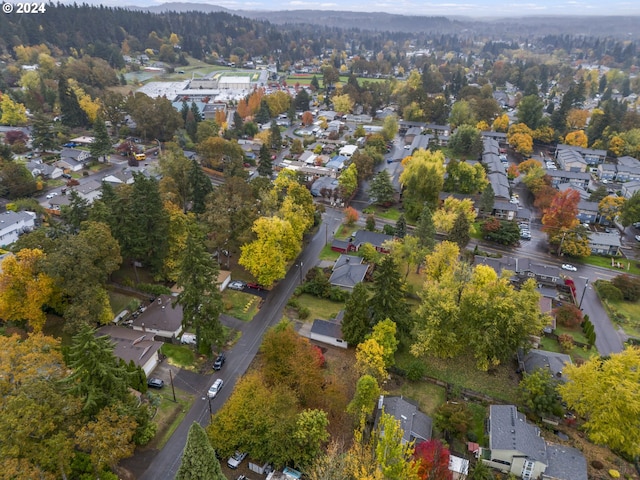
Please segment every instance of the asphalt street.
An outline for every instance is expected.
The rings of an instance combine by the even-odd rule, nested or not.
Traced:
[[[189,428],[194,421],[206,427],[210,419],[209,403],[205,393],[216,377],[224,380],[224,387],[218,396],[211,401],[211,410],[214,414],[230,396],[237,381],[247,370],[258,350],[264,334],[268,328],[276,324],[282,317],[284,308],[289,298],[308,270],[317,264],[320,252],[327,242],[331,242],[335,231],[341,223],[342,215],[341,211],[328,208],[323,217],[324,223],[309,240],[304,249],[293,263],[285,278],[276,284],[267,295],[259,312],[250,323],[246,323],[227,317],[220,319],[223,323],[237,327],[242,333],[240,340],[227,353],[227,360],[221,371],[205,376],[183,372],[177,372],[175,385],[196,394],[197,398],[183,420],[162,450],[152,458],[138,457],[142,461],[150,461],[149,465],[140,479],[145,480],[170,479],[174,478],[179,467]]]

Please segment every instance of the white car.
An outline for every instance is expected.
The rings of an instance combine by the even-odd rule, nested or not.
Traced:
[[[574,266],[570,264],[563,264],[561,268],[568,271],[576,272],[577,270],[578,269]]]
[[[409,144],[405,145],[404,144],[404,149],[408,150],[411,149],[411,145]]]
[[[219,378],[218,378],[209,389],[207,395],[209,399],[215,398],[223,386],[223,380]]]
[[[635,237],[636,241],[640,242],[640,235],[635,235]]]
[[[52,192],[46,195],[46,197],[47,199],[51,199],[58,195],[58,193],[56,192]]]
[[[234,455],[228,459],[227,464],[229,468],[234,469],[238,468],[238,467],[242,462],[247,455],[247,453],[243,452],[236,451]]]

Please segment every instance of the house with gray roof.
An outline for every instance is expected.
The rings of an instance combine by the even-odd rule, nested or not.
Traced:
[[[554,188],[558,188],[560,184],[564,184],[567,183],[573,186],[587,190],[589,189],[589,185],[591,181],[591,175],[586,172],[579,172],[559,170],[552,170],[546,169],[545,172],[551,179],[551,184]]]
[[[589,245],[592,254],[606,255],[617,256],[621,255],[621,242],[619,233],[615,232],[613,233],[591,232],[589,236]]]
[[[581,154],[575,150],[571,149],[566,150],[561,150],[557,152],[556,157],[559,166],[561,170],[567,171],[578,172],[586,172],[587,168],[587,163]]]
[[[367,264],[363,264],[363,260],[362,257],[342,254],[338,259],[335,264],[331,275],[329,279],[330,284],[332,285],[351,292],[356,285],[364,280],[369,267]]]
[[[107,325],[100,328],[96,332],[96,336],[108,336],[110,340],[114,343],[114,349],[113,354],[128,364],[131,360],[137,366],[142,367],[148,377],[160,362],[159,353],[162,343],[154,340],[152,334],[142,332],[123,327],[112,325]]]
[[[561,276],[561,271],[559,267],[551,265],[541,264],[533,262],[528,258],[522,258],[517,260],[517,268],[516,272],[522,281],[528,278],[534,278],[537,282],[550,285],[565,284]]]
[[[578,213],[576,217],[581,223],[597,223],[599,219],[599,203],[580,199],[577,207],[578,209]]]
[[[431,439],[433,422],[429,416],[419,410],[418,406],[412,400],[399,396],[386,396],[382,395],[379,399],[377,408],[374,428],[377,428],[382,411],[387,414],[391,415],[398,421],[403,432],[402,443],[413,442],[417,444]]]
[[[427,150],[429,147],[429,145],[433,138],[433,136],[429,134],[423,134],[415,136],[410,146],[409,152],[413,152],[414,150],[421,149]]]
[[[559,155],[564,152],[569,151],[573,151],[577,153],[585,160],[586,164],[590,165],[595,166],[605,161],[606,157],[606,150],[599,150],[563,144],[558,144],[556,148],[555,155],[556,159],[558,159]]]
[[[355,251],[358,251],[361,246],[366,243],[371,244],[378,252],[387,253],[390,251],[383,246],[386,241],[391,241],[395,238],[391,235],[387,235],[382,233],[367,231],[369,230],[359,230],[354,233],[352,243],[355,247]]]
[[[599,179],[602,180],[612,181],[616,179],[617,175],[618,167],[620,166],[608,163],[603,163],[598,165],[596,173]]]
[[[510,221],[515,219],[518,209],[517,205],[505,200],[495,200],[492,214],[497,218]]]
[[[628,199],[632,197],[636,192],[640,191],[640,181],[636,181],[632,182],[623,183],[621,193],[622,191],[622,196],[626,199]]]
[[[513,405],[491,405],[489,411],[488,431],[489,437],[489,449],[481,448],[479,452],[480,459],[487,465],[504,473],[510,473],[524,480],[531,480],[540,478],[551,480],[587,480],[586,460],[580,452],[573,448],[547,443],[540,435],[540,430],[535,426],[528,423],[525,416]]]
[[[315,319],[311,327],[309,339],[341,348],[348,348],[347,342],[343,340],[341,326],[342,324],[341,317],[331,320]]]
[[[74,187],[74,189],[78,194],[82,198],[86,200],[91,204],[94,200],[100,197],[102,193],[102,184],[94,180],[91,180],[83,184]]]
[[[16,212],[9,210],[3,213],[0,213],[0,246],[3,247],[7,246],[17,241],[20,235],[32,231],[35,227],[36,214],[34,212],[26,211],[22,211]]]
[[[533,349],[526,353],[520,349],[517,353],[519,367],[521,371],[531,374],[538,370],[542,369],[548,371],[551,376],[563,382],[567,382],[567,378],[563,375],[563,371],[566,365],[572,365],[571,357],[567,354],[542,350]]]
[[[50,165],[42,162],[42,160],[38,158],[39,159],[34,159],[26,164],[26,168],[30,171],[34,178],[40,176],[46,179],[55,179],[61,177],[64,172],[61,168],[55,165]]]
[[[174,297],[167,295],[161,295],[144,310],[138,317],[133,320],[132,327],[135,330],[140,331],[161,337],[169,339],[178,337],[182,330],[183,311],[181,305],[173,303]]]
[[[481,265],[485,265],[489,266],[495,270],[498,275],[502,275],[503,271],[507,270],[514,273],[517,271],[518,266],[518,262],[517,258],[505,256],[498,258],[475,255],[474,258],[474,266]]]

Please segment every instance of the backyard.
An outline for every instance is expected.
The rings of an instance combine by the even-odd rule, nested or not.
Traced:
[[[225,314],[239,319],[245,321],[251,321],[258,311],[258,309],[260,302],[260,297],[239,291],[227,289],[223,293],[223,309]]]

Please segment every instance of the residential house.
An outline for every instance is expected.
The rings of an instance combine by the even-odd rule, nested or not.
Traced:
[[[635,182],[630,182],[622,184],[622,191],[621,189],[622,196],[626,199],[628,199],[632,197],[636,192],[640,191],[640,181],[633,181]]]
[[[50,211],[55,214],[59,214],[62,206],[66,205],[66,206],[70,205],[70,198],[64,194],[59,196],[55,196],[51,199],[47,199]]]
[[[332,285],[351,292],[357,284],[363,281],[369,267],[367,264],[363,264],[363,260],[362,257],[347,255],[342,254],[335,262],[329,282]]]
[[[401,396],[387,396],[381,395],[378,401],[374,428],[377,428],[382,411],[387,414],[391,415],[398,421],[403,432],[402,443],[405,444],[411,442],[418,444],[424,441],[430,440],[432,435],[432,419],[428,416],[419,410],[418,406],[410,400]]]
[[[31,173],[34,178],[40,176],[46,179],[56,179],[62,176],[63,172],[62,168],[55,165],[50,165],[42,162],[42,160],[38,158],[31,161],[26,164],[26,167]]]
[[[517,353],[519,368],[521,372],[525,372],[531,374],[538,370],[543,369],[548,371],[551,376],[565,382],[568,380],[563,374],[564,367],[567,365],[572,365],[571,357],[567,354],[542,350],[533,349],[526,353],[520,349]]]
[[[613,181],[616,179],[619,165],[616,165],[608,163],[603,163],[598,165],[596,172],[597,175],[600,180]]]
[[[383,246],[385,242],[394,240],[393,236],[365,230],[357,230],[352,238],[352,243],[355,247],[355,251],[358,251],[363,244],[368,243],[372,245],[378,252],[385,253],[389,253],[389,250]]]
[[[559,166],[561,170],[575,172],[587,172],[587,163],[583,157],[580,153],[572,149],[568,149],[566,150],[561,150],[557,152],[556,157]]]
[[[345,145],[340,149],[339,154],[348,158],[352,158],[351,157],[358,149],[357,145]]]
[[[63,148],[60,153],[60,157],[62,160],[71,159],[75,160],[76,162],[85,163],[90,160],[91,155],[89,151],[79,149],[75,148]]]
[[[598,150],[576,146],[569,145],[563,144],[558,144],[556,148],[555,156],[557,160],[561,152],[568,151],[574,151],[582,156],[585,161],[587,165],[594,166],[604,162],[606,158],[606,150]]]
[[[413,152],[414,150],[421,149],[427,150],[429,147],[429,145],[433,138],[433,136],[429,134],[423,134],[415,136],[410,146],[409,152]]]
[[[96,199],[100,197],[102,193],[102,184],[94,180],[91,180],[83,184],[74,187],[74,189],[78,194],[82,198],[86,200],[91,204]]]
[[[20,235],[32,231],[35,227],[36,214],[34,212],[24,211],[15,212],[10,210],[0,214],[0,247],[5,247],[17,241]]]
[[[133,321],[132,328],[138,331],[148,332],[149,334],[154,335],[168,339],[177,338],[182,330],[183,311],[181,306],[173,303],[176,298],[168,295],[161,295],[153,302]]]
[[[336,191],[339,185],[338,180],[334,178],[326,176],[324,176],[316,179],[313,183],[310,189],[312,196],[317,197],[323,196],[323,194],[327,194],[329,197],[333,196],[334,191]]]
[[[307,150],[302,153],[298,159],[299,162],[311,165],[315,164],[315,160],[317,156],[318,155],[313,152]]]
[[[550,285],[565,284],[562,278],[560,268],[556,266],[534,263],[528,258],[523,258],[517,260],[517,268],[516,272],[522,281],[526,280],[528,278],[534,278],[539,283]]]
[[[404,137],[404,143],[407,145],[411,144],[416,136],[420,135],[422,132],[422,128],[418,127],[412,127],[408,128],[406,133]]]
[[[544,171],[551,179],[551,186],[558,188],[560,184],[564,184],[567,183],[571,185],[588,191],[591,180],[591,175],[586,172],[579,172],[559,170],[550,170],[548,169]]]
[[[102,181],[113,185],[128,184],[133,184],[135,179],[134,180],[133,171],[129,169],[126,169],[109,174],[103,177]]]
[[[640,181],[640,161],[632,157],[628,156],[624,156],[617,159],[618,162],[616,170],[616,176],[615,180],[622,182],[631,182]]]
[[[591,194],[582,188],[576,186],[568,183],[562,183],[557,186],[558,191],[563,192],[564,192],[569,189],[576,190],[579,194],[581,199],[583,200],[587,200],[590,198]]]
[[[589,239],[589,245],[592,254],[618,256],[622,254],[620,236],[618,232],[611,233],[591,232]]]
[[[515,273],[517,272],[518,264],[518,260],[513,257],[504,256],[499,258],[481,256],[476,254],[474,257],[474,265],[486,265],[491,267],[495,270],[498,275],[502,275],[502,272],[506,270]]]
[[[344,168],[349,159],[345,156],[341,155],[337,155],[328,160],[330,161],[326,163],[325,167],[335,172],[341,172]]]
[[[345,349],[348,348],[347,342],[343,340],[341,327],[344,311],[341,311],[335,319],[329,320],[315,319],[311,327],[309,339],[322,343]]]
[[[159,353],[162,343],[153,339],[153,335],[149,333],[145,333],[127,328],[113,325],[106,325],[96,330],[96,336],[108,336],[115,345],[113,353],[117,357],[121,359],[128,364],[131,360],[137,366],[142,367],[146,375],[149,376],[160,362]]]
[[[486,464],[505,473],[511,473],[524,480],[530,480],[539,478],[561,480],[587,480],[586,460],[577,450],[559,445],[547,444],[540,435],[540,431],[537,427],[527,423],[525,416],[517,410],[514,405],[490,405],[488,428],[489,432],[489,449],[481,448],[479,454],[482,461]]]
[[[502,200],[495,200],[492,215],[502,220],[514,220],[518,211],[518,206],[508,201]]]
[[[72,158],[63,158],[54,164],[65,171],[69,171],[76,172],[81,171],[84,167],[84,163],[76,160]]]
[[[578,213],[576,217],[581,223],[589,223],[587,224],[597,223],[599,219],[599,205],[597,202],[593,202],[581,199],[578,204]]]
[[[502,132],[486,131],[482,131],[481,134],[483,138],[490,138],[500,143],[506,144],[507,142],[507,134]]]

